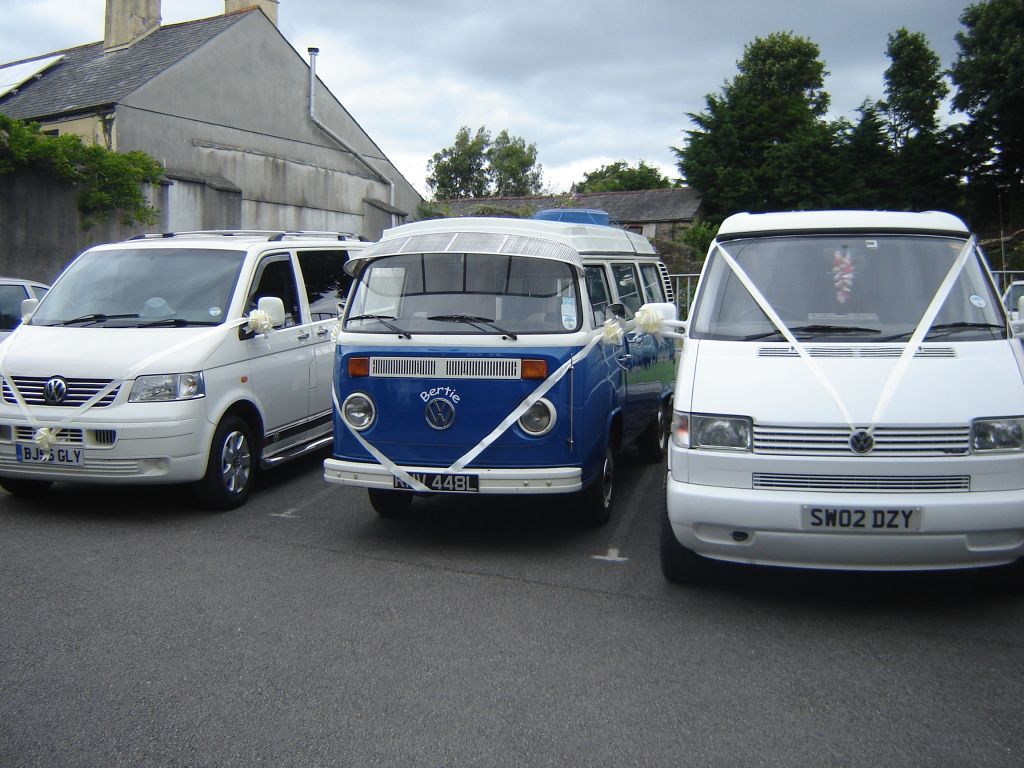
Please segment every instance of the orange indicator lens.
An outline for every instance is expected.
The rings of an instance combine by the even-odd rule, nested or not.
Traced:
[[[543,360],[537,360],[526,359],[522,360],[521,375],[523,379],[537,379],[542,380],[547,378],[548,372],[547,361]]]
[[[351,357],[348,362],[348,372],[351,377],[365,377],[369,376],[370,366],[368,357]]]

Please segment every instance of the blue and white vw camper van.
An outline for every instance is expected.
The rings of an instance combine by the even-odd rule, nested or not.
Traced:
[[[346,267],[355,280],[336,334],[334,452],[324,463],[327,482],[366,487],[373,507],[382,517],[404,514],[416,494],[569,494],[586,521],[598,525],[610,518],[617,452],[634,445],[644,461],[662,461],[666,450],[675,360],[674,340],[648,331],[676,319],[668,273],[647,239],[619,228],[590,224],[490,218],[464,218],[418,222],[388,230],[377,244],[351,257]]]

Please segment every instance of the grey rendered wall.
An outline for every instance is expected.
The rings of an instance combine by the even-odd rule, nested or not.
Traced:
[[[26,169],[0,176],[0,275],[40,280],[50,284],[77,254],[95,244],[120,240],[145,231],[154,231],[157,227],[136,226],[128,227],[121,224],[119,216],[113,215],[87,229],[82,229],[74,187],[56,178]]]
[[[390,188],[308,119],[309,64],[260,13],[249,14],[219,36],[124,100],[117,110],[117,139],[119,150],[141,149],[161,161],[169,170],[222,178],[241,189],[241,223],[221,225],[267,229],[280,228],[338,229],[371,236],[377,223],[364,220],[364,197],[389,202]],[[420,196],[387,160],[379,149],[322,83],[316,82],[316,116],[396,183],[395,205],[414,219]]]

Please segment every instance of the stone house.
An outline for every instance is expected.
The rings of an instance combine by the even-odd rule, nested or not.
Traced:
[[[314,72],[316,49],[310,49],[308,61],[293,48],[276,26],[278,0],[225,0],[224,15],[161,26],[160,0],[107,0],[104,40],[0,66],[0,114],[40,124],[47,133],[72,133],[116,151],[141,150],[164,164],[168,183],[154,192],[154,203],[161,211],[157,230],[170,231],[205,229],[295,229],[345,231],[376,240],[384,229],[414,217],[422,198]],[[0,227],[9,234],[0,245],[0,271],[15,271],[11,256],[45,258],[48,250],[64,248],[63,261],[92,242],[109,238],[109,232],[78,234],[75,244],[40,243],[40,235],[49,223],[33,217],[32,207],[21,204],[43,181],[0,178]]]

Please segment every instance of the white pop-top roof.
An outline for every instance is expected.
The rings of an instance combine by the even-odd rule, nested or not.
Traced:
[[[945,212],[927,212],[917,213],[882,211],[836,210],[824,210],[757,214],[741,213],[730,216],[722,223],[716,238],[722,239],[756,235],[813,232],[912,232],[932,234],[947,234],[965,236],[970,233],[965,224],[957,217]]]
[[[524,256],[557,260],[571,264],[582,272],[581,255],[604,255],[619,254],[656,256],[656,252],[646,238],[619,228],[596,225],[538,220],[477,217],[428,220],[402,225],[385,231],[378,243],[356,254],[351,254],[345,270],[355,272],[362,263],[384,256],[412,253],[466,252]]]

